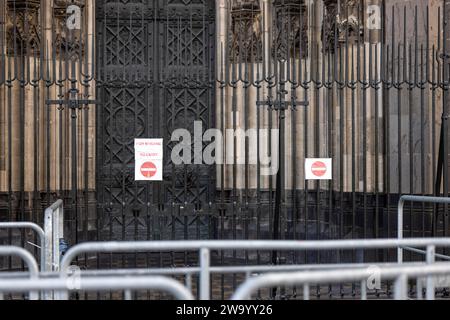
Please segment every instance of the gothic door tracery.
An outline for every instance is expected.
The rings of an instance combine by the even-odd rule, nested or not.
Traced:
[[[214,73],[214,2],[209,0],[133,1],[99,1],[97,5],[98,81],[101,104],[97,117],[98,139],[97,162],[97,192],[101,229],[114,237],[118,234],[134,239],[148,236],[149,217],[156,214],[175,213],[184,210],[189,213],[200,210],[207,203],[212,201],[214,182],[214,168],[200,165],[175,166],[170,162],[171,147],[170,139],[173,131],[179,128],[187,129],[193,133],[195,121],[201,121],[205,130],[213,124]],[[164,138],[165,146],[164,183],[139,183],[134,181],[134,138]],[[174,219],[165,226],[170,229],[192,224],[197,220],[194,215],[188,219]]]

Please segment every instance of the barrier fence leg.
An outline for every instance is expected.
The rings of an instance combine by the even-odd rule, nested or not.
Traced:
[[[367,283],[364,279],[362,282],[361,280],[361,300],[366,301],[367,299]]]
[[[419,300],[423,300],[423,278],[418,278],[417,281],[416,287],[417,295],[417,299]]]
[[[303,291],[304,299],[305,301],[309,301],[310,299],[310,288],[309,284],[305,284],[303,287]]]
[[[53,255],[52,251],[53,245],[53,214],[52,210],[47,209],[45,212],[44,223],[45,245],[44,249],[45,253],[45,272],[49,272],[53,271],[52,263],[53,261]],[[50,300],[54,298],[53,292],[45,291],[44,294],[44,300]]]
[[[185,280],[186,284],[186,288],[192,293],[192,276],[189,272],[189,274],[186,274],[186,278]]]
[[[434,277],[428,275],[427,280],[426,299],[429,300],[434,300],[435,298],[435,290]],[[427,249],[427,264],[431,264],[435,263],[435,256],[436,250],[435,246],[428,246]]]
[[[200,251],[200,269],[201,267],[200,274],[200,300],[209,300],[210,298],[210,253],[209,249],[203,247]]]
[[[397,232],[398,240],[402,240],[403,238],[403,210],[404,202],[402,198],[401,198],[398,205],[398,218],[397,216],[398,224],[398,230]],[[397,250],[397,262],[400,264],[404,263],[403,262],[403,249],[400,245]]]
[[[408,280],[407,276],[403,275],[400,275],[395,281],[395,292],[394,299],[397,300],[406,300],[407,298],[407,280]]]

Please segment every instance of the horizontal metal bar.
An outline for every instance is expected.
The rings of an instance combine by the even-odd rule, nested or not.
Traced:
[[[316,270],[342,269],[361,268],[367,268],[376,265],[381,267],[398,265],[395,263],[385,263],[379,264],[373,263],[367,264],[336,264],[314,265],[277,265],[255,266],[250,266],[210,267],[210,274],[237,274],[277,272],[309,271]],[[78,274],[82,277],[96,277],[119,276],[140,276],[159,275],[163,276],[172,275],[191,275],[198,274],[202,270],[198,267],[189,267],[187,268],[181,268],[129,269],[99,270],[83,270]],[[27,278],[28,272],[4,272],[0,274],[0,279],[7,278]],[[42,278],[52,278],[59,277],[61,273],[55,272],[42,272],[38,275]],[[418,262],[416,263],[409,263],[404,265],[412,265],[417,266],[426,264]]]
[[[192,294],[182,285],[178,282],[172,279],[163,277],[109,277],[96,279],[84,278],[73,279],[73,281],[67,281],[70,279],[30,279],[32,280],[5,279],[0,282],[0,292],[6,293],[19,292],[26,292],[31,290],[40,291],[50,291],[54,290],[61,291],[97,291],[132,290],[154,290],[165,291],[171,294],[181,300],[194,300]]]
[[[341,264],[319,265],[279,265],[257,266],[236,266],[210,267],[210,274],[236,274],[259,273],[276,272],[299,271],[324,270],[340,268],[342,269],[351,268],[363,268],[373,266],[375,264]],[[196,267],[192,268],[154,269],[128,269],[106,270],[90,270],[81,272],[81,276],[95,276],[118,275],[150,275],[154,274],[165,275],[190,274],[195,274],[200,272],[202,268]],[[378,266],[389,266],[395,264],[381,264]],[[422,263],[416,263],[416,265],[426,265]]]
[[[34,223],[28,222],[0,222],[0,229],[31,229],[36,232],[38,236],[42,239],[44,238],[44,230],[38,225]]]
[[[402,247],[402,249],[420,254],[426,255],[428,253],[424,250],[422,250],[410,247]],[[438,258],[445,260],[450,261],[450,256],[439,254],[435,254],[435,257]]]
[[[268,106],[278,108],[282,108],[286,109],[289,106],[308,106],[311,104],[307,101],[301,101],[297,102],[289,101],[257,101],[256,104],[258,106]]]
[[[252,293],[260,289],[281,286],[298,286],[308,284],[326,284],[362,281],[373,276],[373,270],[367,269],[355,269],[351,270],[344,270],[322,271],[303,273],[267,274],[247,280],[244,284],[239,287],[232,297],[232,300],[241,300],[248,299]],[[450,274],[450,263],[442,263],[426,266],[400,266],[381,268],[378,273],[382,279],[389,280],[395,279],[400,276],[404,276],[408,278],[428,276],[437,276]]]
[[[177,251],[186,250],[190,251],[199,250],[205,248],[212,250],[255,250],[262,251],[279,250],[283,251],[294,250],[321,250],[340,249],[344,250],[363,249],[381,249],[405,247],[425,247],[432,245],[439,247],[446,247],[450,246],[450,238],[433,238],[431,239],[405,239],[401,240],[397,239],[356,240],[314,241],[154,241],[132,242],[100,242],[84,243],[71,248],[65,255],[61,263],[61,271],[67,270],[73,260],[79,255],[86,253],[138,252],[157,251]]]
[[[400,198],[398,205],[398,218],[397,216],[398,224],[398,228],[397,232],[399,240],[403,239],[403,218],[404,206],[406,202],[432,203],[437,204],[450,204],[450,198],[440,197],[415,196],[413,195],[405,195]],[[397,250],[397,260],[400,264],[403,260],[403,246],[399,246]],[[408,247],[415,247],[417,246],[411,245],[405,245]]]
[[[98,104],[100,103],[96,100],[47,100],[46,103],[46,105],[85,105],[94,104]]]
[[[450,198],[444,197],[437,197],[419,196],[409,195],[405,195],[401,197],[399,201],[399,205],[403,204],[406,202],[422,202],[427,203],[446,204],[450,204]]]

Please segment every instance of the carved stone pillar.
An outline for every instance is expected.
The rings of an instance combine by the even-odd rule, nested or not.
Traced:
[[[69,30],[67,27],[67,23],[68,15],[67,10],[69,6],[74,5],[78,6],[82,11],[85,6],[85,0],[54,0],[53,13],[55,20],[55,26],[56,36],[55,43],[57,51],[65,52],[69,53],[70,57],[77,54],[82,53],[84,48],[83,38],[81,30]]]
[[[6,0],[0,0],[0,191],[5,189],[6,157],[6,114],[4,88],[4,84],[6,76],[6,63],[4,55],[5,49],[5,44],[6,6],[5,7]]]
[[[9,20],[7,23],[8,45],[8,52],[14,54],[26,54],[28,51],[39,50],[40,46],[39,19],[40,0],[8,0],[7,3],[8,16]]]
[[[308,20],[305,0],[276,0],[274,3],[275,24],[274,33],[274,48],[277,58],[287,59],[289,55],[291,57],[301,55],[301,59],[306,58],[308,54]]]
[[[325,12],[323,26],[324,49],[327,51],[334,51],[335,46],[338,47],[347,42],[353,44],[363,39],[364,31],[364,21],[359,21],[364,18],[363,10],[364,8],[358,0],[344,0],[340,1],[340,6],[338,0],[324,0]]]
[[[233,62],[260,62],[262,59],[261,21],[261,9],[258,0],[233,0],[231,14],[231,24],[232,34],[230,58],[231,58]]]
[[[324,0],[325,9],[322,33],[323,42],[324,46],[324,50],[334,52],[334,49],[337,43],[335,43],[336,35],[338,32],[336,24],[337,24],[337,19],[339,10],[338,9],[338,5],[337,0]]]

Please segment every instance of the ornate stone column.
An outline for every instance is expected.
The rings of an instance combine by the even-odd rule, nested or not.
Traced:
[[[26,54],[35,48],[38,50],[40,45],[39,22],[40,5],[40,0],[7,0],[7,6],[9,21],[7,29],[9,41],[9,50],[16,50],[15,54]]]
[[[231,50],[230,57],[234,63],[256,62],[260,62],[262,58],[261,24],[260,26],[261,10],[258,0],[232,0],[231,21],[231,29],[232,33]]]
[[[357,42],[364,34],[364,21],[359,21],[365,17],[364,8],[358,0],[344,0],[340,1],[336,0],[323,0],[325,8],[322,37],[324,37],[325,49],[333,51],[335,46],[339,47],[348,40],[350,44]],[[334,38],[337,34],[337,39]]]
[[[55,28],[56,35],[55,44],[58,50],[62,50],[68,52],[70,56],[77,54],[81,51],[82,54],[85,43],[79,39],[83,40],[83,32],[86,32],[86,30],[82,31],[82,29],[88,28],[90,25],[82,25],[80,29],[69,30],[67,27],[67,23],[68,15],[67,10],[69,6],[74,5],[79,7],[82,13],[87,13],[84,11],[86,4],[86,0],[54,0],[53,9]],[[82,47],[80,49],[80,42]],[[77,58],[80,59],[81,57]]]
[[[32,0],[28,1],[22,0],[7,0],[6,40],[8,65],[11,66],[11,78],[17,79],[12,83],[11,94],[11,114],[6,116],[11,117],[11,125],[8,129],[6,134],[11,135],[12,141],[11,150],[8,150],[7,158],[11,157],[11,167],[6,170],[11,176],[11,187],[13,191],[21,191],[21,201],[23,205],[26,196],[23,192],[32,192],[35,188],[34,174],[36,167],[33,155],[36,149],[35,138],[36,114],[35,109],[35,96],[32,88],[28,82],[34,78],[33,70],[38,59],[40,51],[41,37],[39,28],[40,6],[40,0]]]
[[[5,57],[6,43],[5,44],[6,36],[5,32],[6,20],[6,0],[0,0],[0,192],[6,190],[6,146],[7,129],[6,126],[6,108],[4,90],[5,86],[6,72],[6,61]]]
[[[274,5],[275,22],[274,39],[274,45],[273,49],[277,54],[279,58],[287,59],[288,57],[297,58],[293,56],[301,55],[299,59],[305,59],[308,55],[308,30],[307,7],[304,0],[275,0]]]

